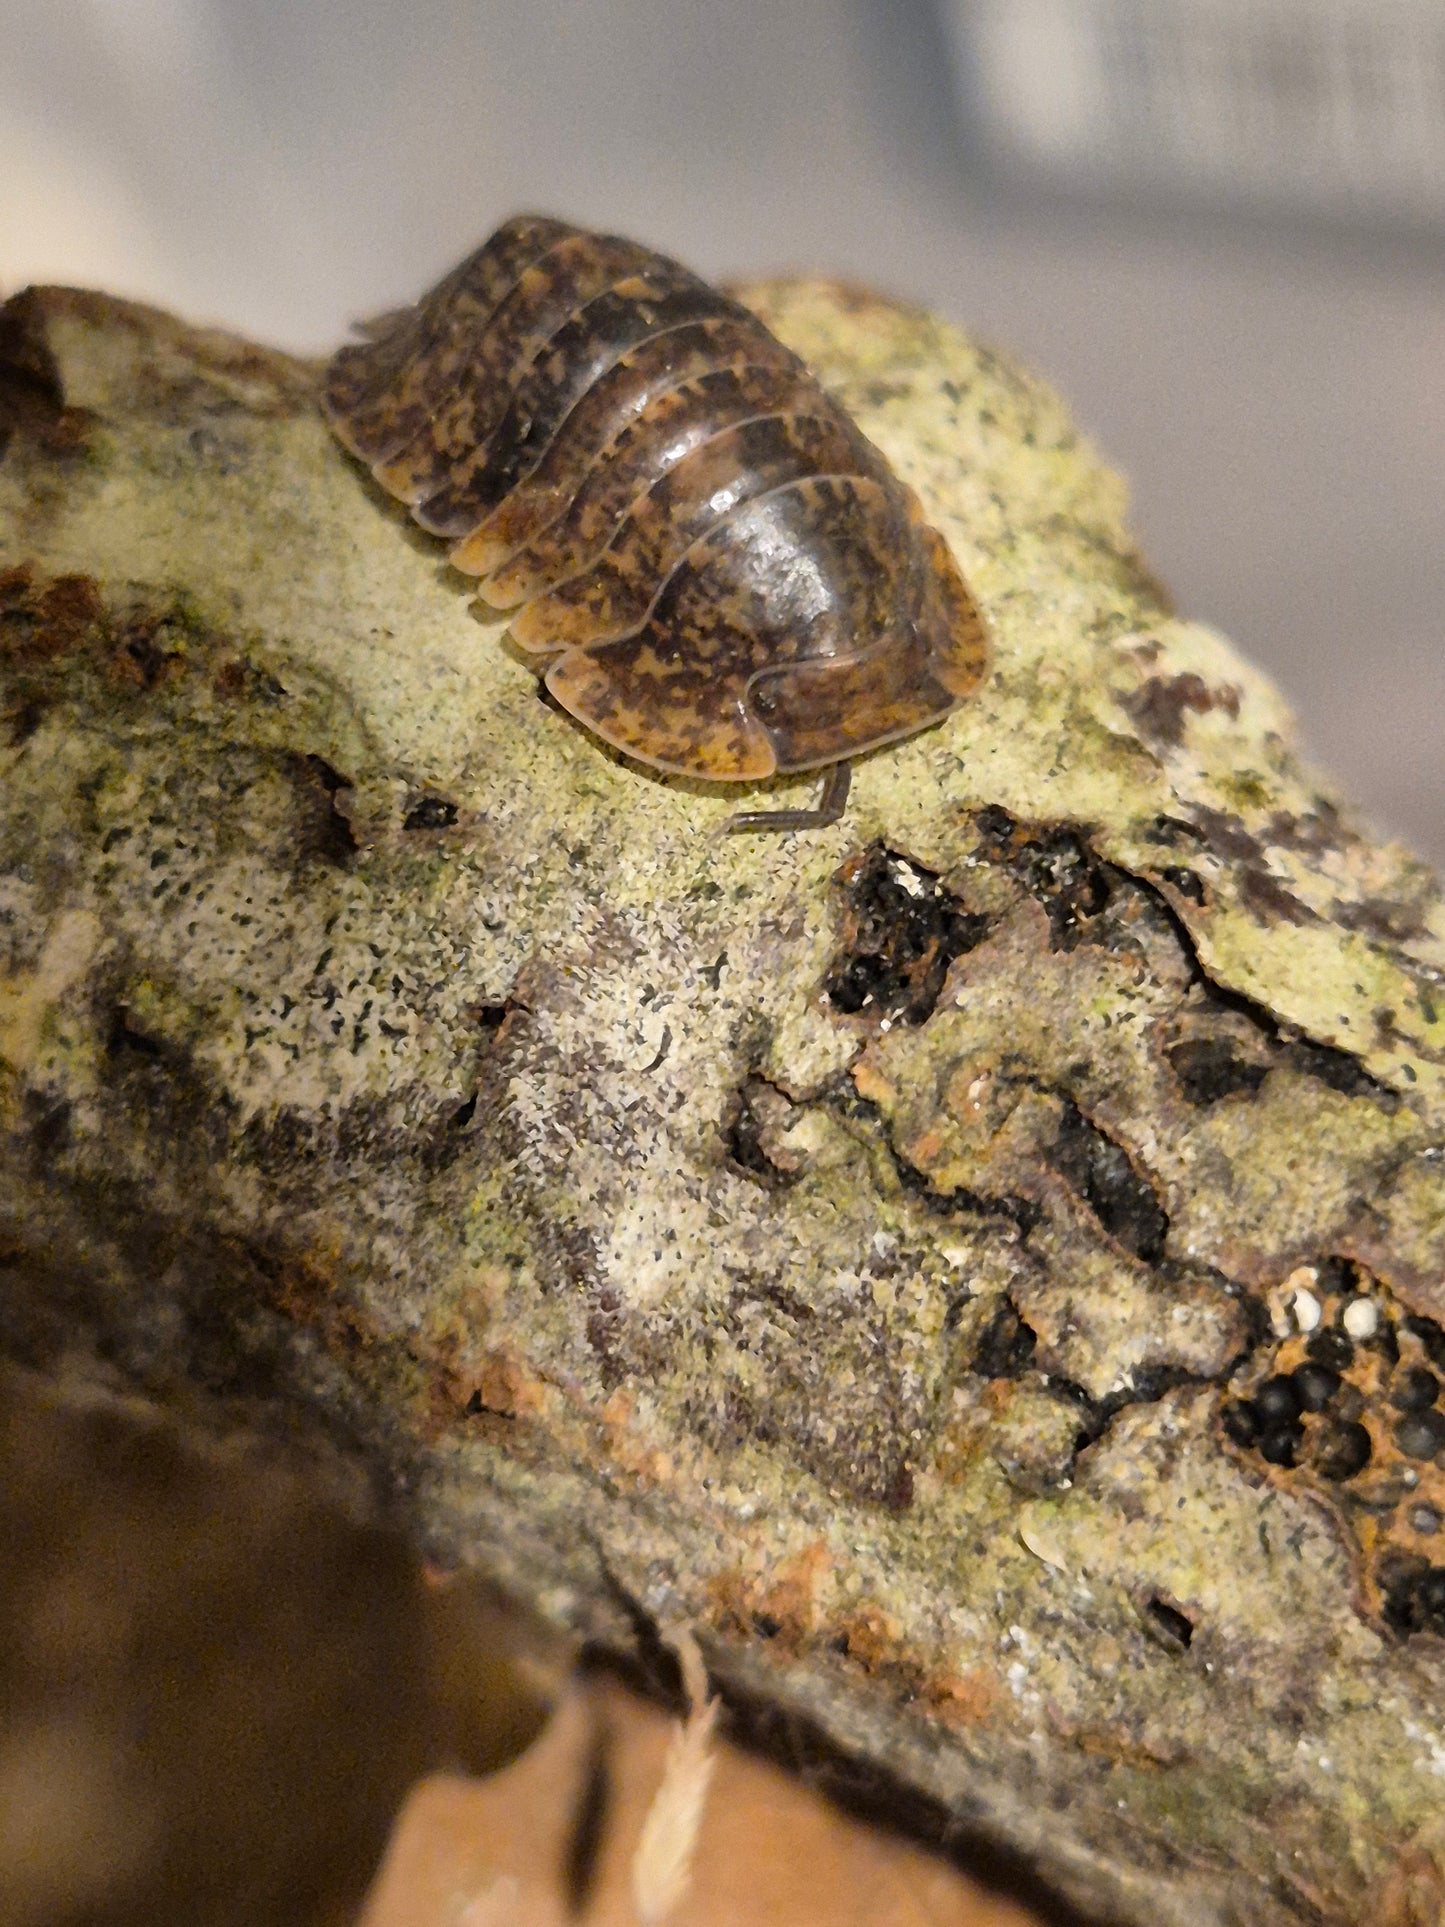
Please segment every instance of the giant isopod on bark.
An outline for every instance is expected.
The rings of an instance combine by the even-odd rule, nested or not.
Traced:
[[[944,540],[925,520],[916,497],[806,367],[747,309],[668,258],[634,243],[535,216],[509,221],[414,306],[380,318],[330,360],[323,405],[334,433],[426,530],[451,542],[450,562],[478,580],[483,601],[513,612],[510,632],[563,708],[624,754],[664,771],[731,783],[832,766],[819,811],[755,812],[732,819],[736,828],[787,827],[835,819],[845,799],[850,757],[928,727],[978,688],[988,659],[985,625]]]

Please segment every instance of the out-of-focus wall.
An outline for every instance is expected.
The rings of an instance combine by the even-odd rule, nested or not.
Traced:
[[[335,340],[348,318],[412,295],[508,212],[531,206],[637,235],[715,276],[811,266],[869,281],[925,302],[1019,352],[1051,377],[1134,484],[1137,521],[1154,561],[1188,612],[1216,622],[1277,673],[1296,701],[1315,749],[1379,817],[1445,859],[1445,248],[1424,239],[991,192],[978,179],[960,134],[942,21],[925,0],[366,0],[332,6],[274,0],[6,0],[0,82],[0,289],[38,278],[103,284],[304,349]]]

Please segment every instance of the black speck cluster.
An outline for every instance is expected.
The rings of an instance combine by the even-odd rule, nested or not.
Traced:
[[[1384,1617],[1394,1630],[1403,1634],[1426,1631],[1445,1636],[1445,1565],[1433,1564],[1423,1557],[1396,1557],[1385,1563],[1381,1575]]]
[[[1222,1408],[1221,1425],[1230,1443],[1278,1470],[1312,1475],[1334,1489],[1360,1531],[1382,1620],[1399,1635],[1427,1632],[1445,1635],[1445,1327],[1431,1318],[1396,1313],[1383,1290],[1353,1265],[1332,1261],[1317,1268],[1318,1325],[1278,1342],[1267,1362],[1272,1369]]]
[[[951,962],[976,946],[988,932],[990,919],[967,912],[934,874],[885,849],[876,848],[848,867],[843,876],[847,905],[844,952],[829,972],[824,988],[834,1008],[848,1015],[866,1014],[916,1024],[932,1013]]]

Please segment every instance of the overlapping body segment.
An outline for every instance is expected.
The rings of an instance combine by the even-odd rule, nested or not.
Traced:
[[[515,218],[413,308],[384,318],[331,361],[323,406],[339,438],[430,531],[453,540],[451,558],[494,607],[515,608],[513,638],[536,658],[557,701],[609,743],[653,767],[740,782],[835,763],[928,726],[979,686],[988,660],[984,623],[947,547],[880,454],[803,365],[754,315],[671,260],[614,237],[592,235],[540,217]]]

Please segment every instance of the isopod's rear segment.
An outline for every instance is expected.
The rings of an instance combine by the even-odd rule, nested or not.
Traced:
[[[977,687],[988,659],[982,624],[942,540],[924,527],[910,496],[871,477],[812,477],[755,497],[697,541],[668,577],[643,623],[625,635],[569,648],[547,670],[547,686],[564,706],[615,746],[658,767],[715,779],[742,780],[818,767],[911,734],[937,720]],[[933,539],[937,552],[909,538],[914,528]],[[899,555],[912,556],[915,566],[899,569]]]
[[[988,663],[984,625],[947,547],[879,453],[801,364],[756,318],[664,256],[540,218],[522,216],[506,225],[416,306],[373,324],[366,340],[340,350],[328,370],[324,408],[339,438],[429,530],[455,539],[451,558],[496,606],[515,606],[513,637],[536,657],[557,700],[608,742],[651,766],[716,780],[749,780],[835,762],[925,728],[977,689]]]

